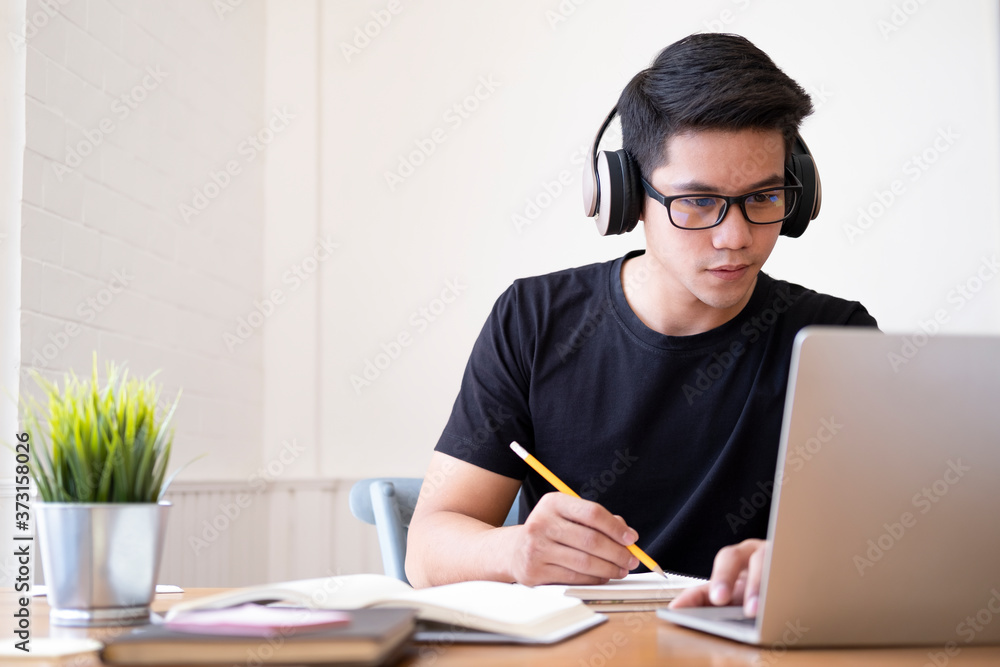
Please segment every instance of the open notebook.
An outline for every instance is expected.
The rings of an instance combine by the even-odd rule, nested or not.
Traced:
[[[180,603],[172,607],[166,616],[168,620],[181,612],[198,609],[219,609],[251,602],[272,602],[312,608],[345,609],[404,607],[415,609],[420,622],[415,637],[418,641],[489,642],[541,644],[555,643],[603,622],[607,617],[596,613],[578,599],[556,595],[516,584],[482,581],[472,581],[415,590],[404,582],[383,575],[357,574],[277,583],[239,589]]]

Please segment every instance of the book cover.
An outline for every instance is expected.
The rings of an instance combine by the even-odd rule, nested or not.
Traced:
[[[352,610],[349,623],[318,629],[292,627],[255,636],[240,634],[213,634],[175,630],[163,625],[145,626],[108,641],[101,653],[102,663],[114,665],[263,664],[320,664],[374,666],[385,664],[395,657],[411,636],[415,627],[415,614],[412,609],[396,608]]]

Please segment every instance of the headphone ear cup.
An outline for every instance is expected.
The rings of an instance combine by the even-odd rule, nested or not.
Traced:
[[[603,236],[616,235],[621,233],[621,212],[624,188],[621,162],[615,152],[599,151],[597,158],[597,201],[596,222],[598,233]]]
[[[624,234],[634,229],[641,213],[643,199],[638,194],[643,192],[637,165],[624,149],[615,151],[601,151],[597,158],[597,231],[603,236]]]
[[[642,213],[645,199],[645,192],[641,182],[641,171],[637,162],[623,149],[617,152],[621,154],[624,166],[624,175],[623,226],[624,232],[630,232],[635,228]]]
[[[794,215],[782,223],[780,235],[796,238],[802,235],[808,226],[810,221],[818,216],[821,206],[822,195],[820,177],[814,161],[804,142],[800,136],[796,135],[787,167],[803,185],[798,206]]]

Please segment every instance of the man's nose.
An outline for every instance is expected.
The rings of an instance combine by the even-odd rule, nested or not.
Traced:
[[[713,245],[718,248],[740,249],[749,246],[752,241],[751,223],[745,217],[739,205],[730,205],[725,213],[722,222],[713,229]]]

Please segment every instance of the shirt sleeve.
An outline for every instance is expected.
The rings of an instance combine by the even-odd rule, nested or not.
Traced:
[[[520,312],[516,283],[497,300],[472,350],[452,412],[435,450],[511,478],[523,479],[528,468],[509,447],[510,441],[517,441],[531,451],[534,443],[528,398],[530,375],[530,357],[525,353],[530,347],[525,322],[526,318]]]
[[[868,312],[864,306],[855,301],[856,308],[850,313],[846,322],[847,326],[871,327],[878,328],[877,320]]]

